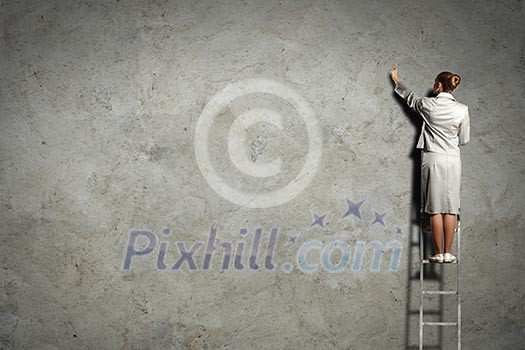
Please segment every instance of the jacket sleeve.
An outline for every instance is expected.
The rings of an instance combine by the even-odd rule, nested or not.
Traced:
[[[422,112],[423,108],[423,104],[422,102],[423,98],[418,96],[401,82],[397,82],[395,86],[394,91],[400,96],[405,99],[409,107],[411,108],[420,114],[424,114]]]
[[[468,106],[466,109],[466,114],[463,120],[459,126],[458,136],[459,138],[459,145],[464,145],[469,142],[470,138],[470,119],[468,110]]]

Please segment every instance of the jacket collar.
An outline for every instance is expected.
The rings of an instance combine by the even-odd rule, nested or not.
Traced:
[[[438,98],[436,97],[440,97],[442,96],[447,97],[455,101],[456,101],[454,97],[451,93],[445,92],[441,92],[435,97]]]

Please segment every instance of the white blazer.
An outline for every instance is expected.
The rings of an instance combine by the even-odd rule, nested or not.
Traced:
[[[394,89],[397,94],[404,98],[409,106],[421,115],[424,121],[416,148],[434,152],[460,155],[459,145],[463,146],[470,141],[470,122],[468,106],[457,101],[452,94],[445,92],[441,92],[435,97],[419,97],[401,82],[398,82]]]

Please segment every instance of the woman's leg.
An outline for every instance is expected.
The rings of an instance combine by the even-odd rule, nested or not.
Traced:
[[[443,215],[441,214],[431,214],[431,222],[433,239],[434,247],[434,254],[438,254],[443,253]]]
[[[456,214],[450,214],[446,213],[448,214],[444,214],[443,220],[444,224],[445,242],[445,253],[450,253],[454,237],[456,222]]]

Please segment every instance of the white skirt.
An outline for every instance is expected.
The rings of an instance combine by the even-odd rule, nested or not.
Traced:
[[[422,162],[421,165],[421,203],[425,212],[430,214],[443,213],[459,214],[460,205],[461,163],[461,156],[422,150],[421,155]]]

